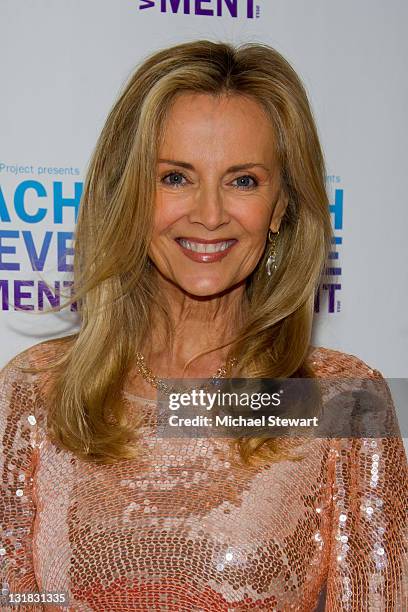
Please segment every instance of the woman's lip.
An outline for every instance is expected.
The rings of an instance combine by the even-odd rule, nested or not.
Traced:
[[[200,263],[211,263],[219,261],[226,257],[237,243],[238,242],[235,238],[233,243],[229,247],[222,251],[211,253],[201,253],[185,248],[179,241],[179,239],[176,239],[176,242],[182,251],[184,255],[188,257],[191,260]],[[221,240],[212,240],[208,241],[188,239],[183,237],[182,239],[190,242],[194,242],[206,244],[211,244],[231,241],[233,239]]]
[[[201,244],[213,244],[227,242],[234,240],[234,241],[237,239],[231,238],[221,238],[208,240],[200,238],[196,238],[183,236],[181,236],[175,239],[177,240],[175,241],[184,240]]]

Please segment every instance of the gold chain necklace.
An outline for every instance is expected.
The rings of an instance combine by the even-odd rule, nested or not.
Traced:
[[[167,394],[175,392],[180,393],[182,390],[177,389],[173,386],[168,385],[161,379],[154,375],[151,369],[146,365],[144,356],[138,351],[135,356],[136,358],[136,365],[138,373],[152,386],[158,390]],[[234,357],[228,359],[226,363],[218,369],[216,373],[210,377],[211,379],[211,385],[219,385],[221,379],[228,377],[231,373],[233,368],[237,365],[238,360]],[[183,391],[186,392],[186,388]]]

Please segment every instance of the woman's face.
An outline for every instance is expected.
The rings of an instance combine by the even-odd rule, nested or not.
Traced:
[[[239,96],[217,98],[209,94],[183,93],[177,97],[169,113],[158,157],[154,228],[149,254],[162,276],[193,296],[214,296],[240,283],[252,273],[264,251],[268,229],[277,230],[287,203],[280,190],[280,173],[275,154],[275,145],[272,127],[261,106],[255,101]]]

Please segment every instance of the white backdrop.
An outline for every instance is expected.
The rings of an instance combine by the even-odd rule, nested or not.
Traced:
[[[75,314],[39,315],[41,280],[69,282],[73,230],[83,181],[90,156],[111,105],[135,66],[152,51],[183,41],[202,38],[234,42],[265,42],[277,48],[292,64],[305,83],[315,115],[327,162],[328,180],[339,257],[329,263],[334,269],[330,303],[328,289],[322,289],[320,310],[316,315],[313,343],[355,354],[388,377],[408,377],[407,350],[408,339],[407,308],[407,205],[404,179],[407,174],[405,147],[408,140],[406,116],[407,92],[406,54],[408,45],[405,31],[408,15],[408,4],[400,0],[341,0],[190,0],[190,14],[183,14],[183,0],[0,0],[2,88],[0,122],[0,267],[1,323],[0,367],[19,351],[42,340],[71,333],[76,325]],[[24,306],[28,312],[15,312],[13,304]],[[33,261],[42,266],[40,273],[33,272]],[[237,6],[236,18],[227,8]]]

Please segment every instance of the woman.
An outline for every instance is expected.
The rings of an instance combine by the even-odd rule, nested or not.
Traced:
[[[251,378],[310,378],[347,377],[384,382],[381,374],[354,356],[310,344],[314,297],[328,253],[331,235],[323,157],[305,91],[296,73],[280,54],[266,45],[248,44],[235,48],[229,44],[198,41],[168,48],[149,56],[133,75],[107,118],[88,170],[75,238],[74,294],[67,304],[76,303],[82,320],[78,334],[38,344],[12,359],[1,373],[2,500],[1,504],[3,593],[67,593],[70,610],[219,610],[313,610],[326,583],[326,610],[407,610],[404,561],[407,464],[401,438],[317,438],[298,440],[245,436],[234,441],[213,437],[184,439],[156,435],[156,389],[172,389],[163,379],[244,377]],[[36,600],[25,598],[25,610]]]

